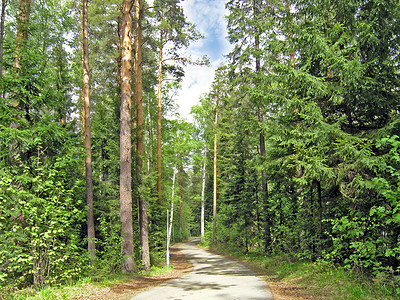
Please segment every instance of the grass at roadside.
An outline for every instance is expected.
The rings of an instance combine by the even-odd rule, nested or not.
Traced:
[[[73,299],[98,299],[106,293],[109,293],[112,288],[116,285],[126,284],[132,281],[132,276],[139,277],[143,276],[150,277],[166,273],[173,268],[166,268],[154,267],[148,272],[143,272],[137,275],[119,274],[112,274],[99,278],[96,276],[83,278],[73,283],[60,286],[55,286],[45,287],[41,289],[26,289],[16,292],[4,299],[23,300],[38,300]],[[113,296],[113,299],[120,299],[117,297]]]
[[[284,256],[265,257],[259,254],[253,253],[243,253],[219,246],[211,248],[210,250],[230,257],[241,262],[260,275],[264,276],[269,284],[274,295],[275,299],[350,299],[397,299],[393,296],[393,289],[387,286],[385,280],[372,280],[363,275],[336,268],[328,264],[297,261]]]
[[[160,266],[153,266],[149,272],[141,272],[138,274],[112,274],[99,270],[92,272],[93,276],[83,278],[70,284],[66,284],[55,286],[45,287],[41,289],[25,289],[8,293],[0,289],[0,300],[51,300],[55,299],[82,300],[125,300],[140,292],[163,283],[168,280],[184,275],[192,270],[192,266],[178,249],[176,244],[171,249],[171,263],[173,267],[168,268]]]
[[[59,299],[78,299],[78,297],[82,297],[82,299],[93,297],[102,293],[107,290],[114,284],[124,282],[130,280],[129,275],[120,274],[116,274],[105,277],[100,280],[89,277],[82,278],[76,282],[60,286],[55,286],[45,287],[41,289],[35,289],[31,288],[18,291],[3,299],[27,300],[46,299],[46,300]]]

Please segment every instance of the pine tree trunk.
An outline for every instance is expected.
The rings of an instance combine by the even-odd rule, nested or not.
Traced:
[[[136,49],[135,54],[135,89],[137,113],[137,179],[139,184],[142,184],[143,167],[144,131],[143,105],[142,78],[142,37],[141,22],[142,18],[141,13],[141,0],[136,0],[136,7],[135,11],[136,21],[136,28],[135,45]],[[143,265],[143,269],[147,271],[150,269],[150,258],[148,238],[148,227],[147,206],[145,201],[138,192],[139,212],[140,216],[139,220],[140,234],[140,239],[142,250],[141,254]]]
[[[271,224],[268,199],[268,184],[265,172],[261,170],[262,197],[263,201],[263,216],[264,216],[263,220],[264,224],[264,253],[267,254],[269,253],[271,242],[271,234],[270,227],[271,229]],[[262,131],[260,133],[260,156],[264,159],[266,155],[265,142],[264,135]],[[259,122],[262,124],[264,120],[261,108],[259,108]]]
[[[121,69],[122,59],[121,55],[122,51],[121,49],[122,47],[121,43],[122,37],[122,9],[119,5],[120,14],[118,14],[117,21],[117,38],[118,36],[117,43],[117,50],[119,54],[117,58],[116,59],[117,68],[116,73],[116,89],[118,93],[119,98],[120,97],[121,89]]]
[[[264,171],[261,171],[261,182],[263,215],[264,231],[264,252],[265,254],[269,253],[269,249],[271,242],[271,236],[270,231],[271,223],[269,211],[268,198],[268,185],[266,175]],[[254,45],[256,50],[255,59],[255,71],[259,72],[261,68],[259,51],[260,47],[260,33],[258,28],[255,28],[255,43]],[[265,144],[265,140],[264,135],[262,129],[260,131],[259,137],[260,157],[264,160],[266,155]],[[257,22],[259,14],[259,10],[257,4],[257,0],[253,0],[253,17],[255,22]],[[264,118],[262,108],[259,104],[258,107],[258,119],[260,124],[264,123]]]
[[[132,56],[132,18],[131,14],[132,8],[132,0],[123,0],[123,7],[122,32],[121,92],[120,133],[120,208],[121,230],[121,253],[123,258],[122,265],[122,272],[133,272],[135,269],[133,241],[132,206],[132,189],[131,184],[132,180],[131,171],[132,164],[131,155],[131,86],[132,68],[131,64]]]
[[[288,37],[290,52],[289,54],[290,58],[290,63],[293,69],[295,69],[295,54],[293,50],[291,45],[292,43],[293,38],[293,34],[290,32],[288,33]],[[290,10],[290,4],[288,3],[286,3],[286,10],[287,8],[286,15],[287,19],[289,19],[289,21],[292,17],[289,15],[291,14]]]
[[[20,69],[21,52],[25,48],[28,35],[28,27],[30,15],[31,4],[31,0],[20,0],[19,9],[19,14],[17,24],[16,50],[15,52],[14,69]]]
[[[217,94],[216,104],[215,111],[214,132],[214,154],[213,169],[214,167],[213,174],[213,242],[215,245],[216,241],[216,224],[217,202],[217,127],[218,123],[219,103],[219,95]]]
[[[31,0],[20,0],[19,5],[19,12],[17,24],[16,49],[14,55],[14,71],[17,76],[19,76],[20,65],[21,55],[22,55],[21,51],[23,51],[26,45],[28,37],[28,27],[30,15]],[[9,148],[9,154],[12,165],[18,162],[14,159],[17,154],[16,145],[17,145],[16,141],[11,141]],[[9,126],[11,128],[19,128],[20,124],[12,120]],[[14,107],[18,107],[20,103],[16,100],[12,100],[12,104]]]
[[[5,12],[7,4],[7,0],[2,0],[1,12],[0,29],[0,78],[2,77],[3,73],[3,52],[4,36],[4,32],[5,16]],[[0,97],[3,97],[3,93],[2,94],[1,92]]]
[[[320,181],[316,181],[317,185],[318,205],[318,231],[319,247],[318,247],[320,254],[322,250],[322,209],[322,196],[321,185]]]
[[[146,154],[147,160],[147,175],[149,175],[151,170],[152,165],[152,161],[151,158],[153,155],[153,146],[152,148],[153,140],[153,129],[151,125],[151,118],[150,107],[150,103],[147,103],[147,119],[148,117],[147,128],[148,136],[147,143],[145,143],[145,147],[147,145],[146,151],[147,155]]]
[[[82,15],[83,57],[83,91],[84,113],[84,145],[86,153],[85,166],[86,188],[86,198],[88,207],[87,216],[88,251],[89,255],[92,259],[95,257],[95,229],[94,220],[93,197],[92,168],[91,145],[91,134],[90,111],[90,99],[89,66],[88,28],[88,0],[82,0]]]
[[[314,187],[315,181],[314,179],[310,185],[310,193],[309,191],[310,197],[310,205],[312,213],[312,215],[310,216],[312,219],[312,223],[313,225],[311,230],[310,231],[312,236],[315,236],[315,234],[314,230],[316,225],[315,224],[315,214],[316,216],[315,207],[316,206],[314,203]],[[318,253],[316,251],[318,246],[316,241],[317,240],[313,239],[312,249],[312,253],[314,254]]]
[[[162,74],[163,52],[162,44],[163,38],[163,34],[161,30],[160,39],[159,61],[158,76],[158,90],[157,94],[158,102],[157,131],[157,186],[158,200],[161,205],[161,148],[161,130],[162,108],[161,100],[162,94]]]

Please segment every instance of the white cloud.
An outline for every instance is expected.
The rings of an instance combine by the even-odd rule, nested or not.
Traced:
[[[225,22],[224,18],[225,2],[224,0],[216,0],[212,1],[206,0],[188,0],[182,2],[182,6],[188,19],[192,22],[196,24],[199,30],[206,33],[212,31],[223,35],[225,32]]]
[[[190,121],[191,120],[190,113],[191,107],[198,104],[201,95],[209,92],[214,78],[215,69],[224,62],[224,56],[230,51],[231,47],[226,38],[227,35],[225,17],[225,0],[184,0],[181,3],[188,21],[195,24],[197,28],[206,38],[192,43],[186,51],[186,55],[194,59],[207,55],[210,59],[211,67],[191,65],[185,67],[185,76],[181,84],[182,88],[176,97],[176,101],[179,108],[179,112],[182,117]],[[149,0],[148,3],[152,4],[153,0]]]
[[[223,63],[223,56],[229,52],[230,46],[226,39],[225,4],[225,0],[188,0],[181,2],[181,4],[188,20],[196,25],[198,30],[205,35],[205,39],[193,43],[187,50],[187,54],[193,58],[203,56],[205,53],[211,60],[211,67],[199,66],[189,66],[185,67],[185,76],[182,83],[182,88],[177,97],[177,103],[180,108],[179,111],[183,118],[190,119],[189,114],[192,106],[197,105],[202,94],[209,92],[214,76],[214,72],[217,67]]]
[[[182,117],[188,119],[186,120],[191,120],[190,115],[190,111],[192,106],[197,105],[201,96],[202,95],[210,91],[210,88],[214,79],[214,72],[216,68],[222,61],[218,62],[214,62],[210,67],[190,65],[185,68],[185,76],[182,82],[182,88],[179,92],[176,100],[179,107],[179,112]]]

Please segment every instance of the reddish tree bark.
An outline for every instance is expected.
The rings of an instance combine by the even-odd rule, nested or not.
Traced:
[[[30,15],[31,5],[31,0],[20,0],[19,9],[19,14],[17,22],[17,27],[16,48],[14,66],[15,69],[20,69],[21,52],[25,48],[28,35],[28,28]]]
[[[132,166],[131,151],[132,146],[131,141],[131,87],[132,67],[131,63],[132,57],[132,18],[131,14],[133,5],[132,0],[124,0],[122,10],[123,14],[122,23],[122,39],[121,84],[120,141],[120,208],[121,230],[121,251],[123,259],[122,266],[122,272],[133,272],[135,269],[134,255],[133,238],[132,210],[132,188],[131,184],[132,180],[131,169]]]

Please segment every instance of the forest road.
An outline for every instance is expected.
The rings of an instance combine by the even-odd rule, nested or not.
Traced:
[[[176,300],[193,299],[227,299],[231,300],[236,299],[250,299],[254,300],[261,299],[274,299],[273,295],[267,284],[263,279],[258,277],[255,273],[238,263],[222,256],[214,254],[198,248],[194,246],[199,240],[195,239],[181,245],[180,249],[190,261],[195,269],[190,273],[178,278],[173,279],[161,285],[139,294],[129,300],[139,300],[143,299],[150,300],[155,300],[172,299]]]

